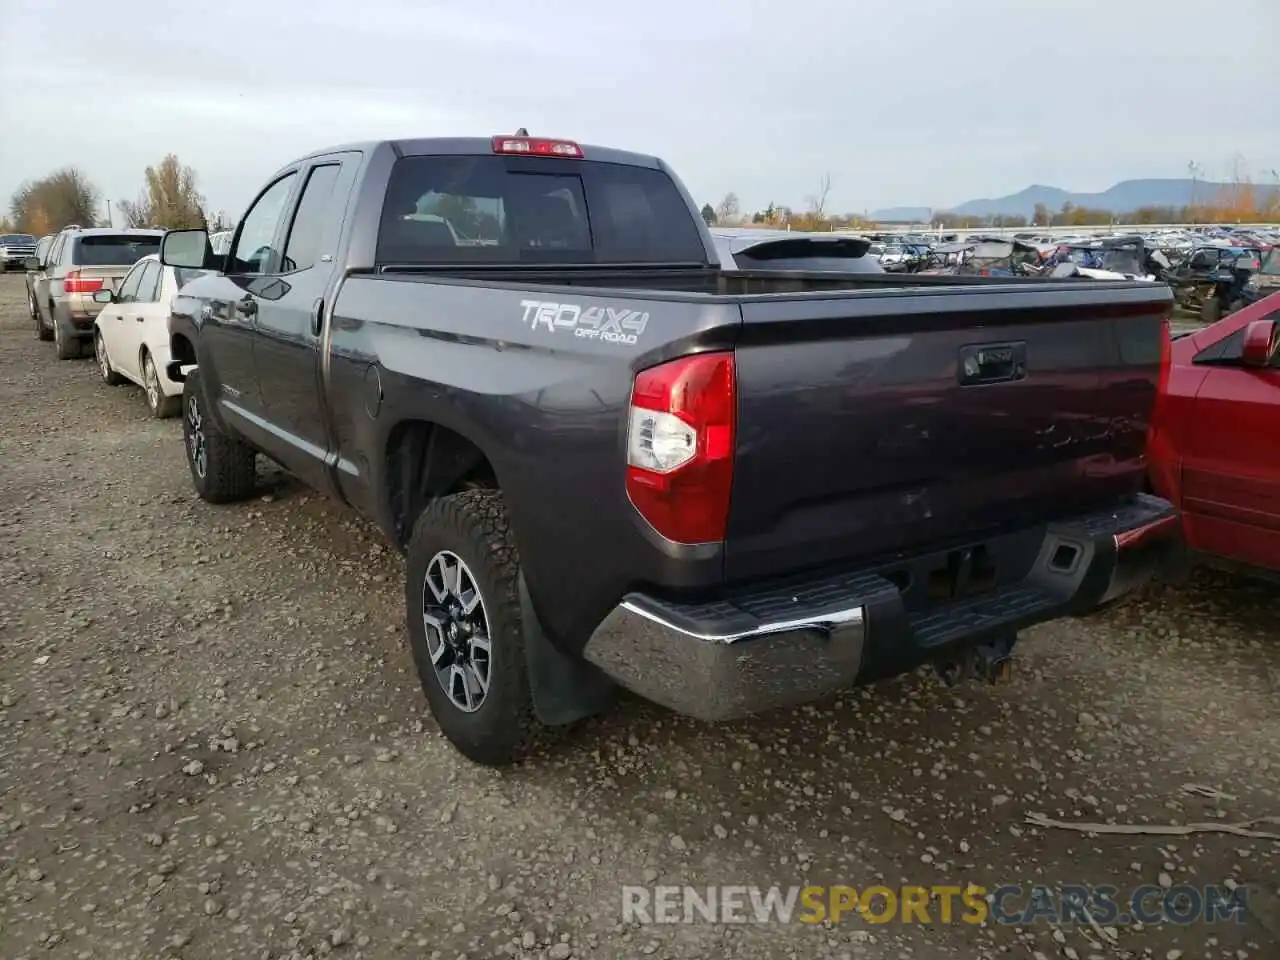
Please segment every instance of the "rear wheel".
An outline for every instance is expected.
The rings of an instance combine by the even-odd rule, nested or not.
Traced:
[[[54,338],[57,358],[61,360],[77,359],[81,357],[81,340],[65,330],[63,324],[59,323],[55,316],[54,321]]]
[[[418,518],[409,543],[406,574],[407,627],[420,683],[433,715],[446,738],[469,760],[494,767],[515,762],[528,752],[537,731],[525,659],[523,624],[518,589],[519,564],[500,491],[470,490],[433,501]]]
[[[95,357],[102,380],[108,385],[117,386],[125,382],[123,377],[117,373],[111,365],[104,339],[99,331],[95,329],[94,346]]]
[[[41,341],[49,341],[53,339],[53,333],[49,328],[45,326],[33,293],[28,292],[29,308],[35,324],[37,337]]]
[[[149,351],[144,351],[141,363],[144,387],[149,410],[154,418],[161,419],[171,418],[177,414],[181,408],[182,398],[178,396],[167,396],[163,391],[155,364]]]
[[[193,483],[199,496],[207,502],[218,504],[245,499],[253,493],[256,480],[256,452],[242,441],[225,433],[208,413],[200,376],[197,370],[191,372],[184,383],[183,404],[183,430],[186,452]]]

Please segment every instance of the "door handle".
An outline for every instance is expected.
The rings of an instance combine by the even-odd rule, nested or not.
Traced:
[[[257,312],[257,302],[251,297],[246,295],[245,297],[235,302],[235,311],[246,318],[251,318],[255,316]]]
[[[313,304],[310,319],[310,328],[312,336],[319,336],[320,334],[323,317],[323,298],[316,298]]]

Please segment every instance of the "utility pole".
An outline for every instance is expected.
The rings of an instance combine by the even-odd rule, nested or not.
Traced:
[[[111,202],[108,198],[106,201],[108,226],[109,228],[114,226],[113,222],[111,204]]]

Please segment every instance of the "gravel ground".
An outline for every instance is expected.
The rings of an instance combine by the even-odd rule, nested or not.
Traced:
[[[1160,588],[1108,615],[1038,628],[1025,638],[1011,685],[947,689],[925,673],[800,710],[723,726],[700,725],[632,700],[520,768],[499,772],[468,765],[440,737],[424,707],[404,641],[400,560],[369,524],[263,468],[261,500],[217,509],[194,498],[176,421],[149,421],[140,390],[104,386],[88,361],[58,362],[26,318],[22,277],[0,277],[0,954],[7,958],[530,957],[968,958],[1278,957],[1274,908],[1280,843],[1236,836],[1094,836],[1026,824],[1025,816],[1161,824],[1280,815],[1280,591],[1207,573],[1180,589]],[[1261,883],[1256,912],[1238,923],[1126,926],[1100,932],[1090,927],[866,924],[623,925],[620,884],[980,883],[1215,884]],[[1188,793],[1188,782],[1229,796]]]

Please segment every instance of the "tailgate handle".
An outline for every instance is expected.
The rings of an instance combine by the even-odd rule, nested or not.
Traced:
[[[1011,342],[970,345],[960,348],[958,363],[958,377],[961,385],[983,385],[1023,380],[1026,370],[1026,342]]]

